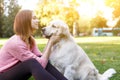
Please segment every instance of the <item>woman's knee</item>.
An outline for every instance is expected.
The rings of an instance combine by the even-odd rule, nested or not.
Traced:
[[[30,71],[31,72],[40,68],[42,68],[41,64],[35,59],[33,58],[26,60],[22,62],[22,63],[26,70]]]

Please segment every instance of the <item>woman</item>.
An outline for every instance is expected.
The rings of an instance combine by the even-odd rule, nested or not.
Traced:
[[[51,46],[57,42],[59,41],[60,37],[58,36],[53,35],[48,42],[44,52],[42,54],[39,50],[32,35],[37,28],[38,30],[38,20],[35,15],[31,10],[23,10],[19,12],[18,12],[15,18],[14,23],[14,29],[15,35],[12,36],[1,49],[0,52],[0,80],[28,80],[32,75],[35,80],[67,80],[64,76],[53,67],[48,61],[50,54],[51,50]]]

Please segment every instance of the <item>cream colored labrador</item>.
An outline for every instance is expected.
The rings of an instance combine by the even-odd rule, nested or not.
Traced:
[[[74,39],[72,35],[70,34],[69,29],[67,24],[61,20],[54,20],[50,22],[48,26],[43,28],[42,31],[45,36],[45,37],[50,38],[53,34],[61,36],[61,40],[52,47],[52,52],[50,58],[51,63],[69,80],[107,80],[111,77],[112,77],[113,74],[117,72],[112,68],[109,69],[102,74],[100,74],[90,59],[82,48],[78,45],[77,44]]]

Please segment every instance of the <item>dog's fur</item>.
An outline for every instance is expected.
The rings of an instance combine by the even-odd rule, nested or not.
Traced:
[[[43,28],[42,31],[44,35],[48,38],[50,38],[53,34],[58,35],[61,37],[61,40],[52,47],[52,52],[50,58],[51,63],[69,80],[108,80],[108,78],[112,77],[113,74],[117,72],[112,68],[108,69],[107,71],[102,74],[99,74],[98,70],[96,68],[83,49],[78,45],[76,43],[74,39],[71,34],[70,35],[69,29],[67,24],[61,20],[54,20],[50,22],[48,26]]]

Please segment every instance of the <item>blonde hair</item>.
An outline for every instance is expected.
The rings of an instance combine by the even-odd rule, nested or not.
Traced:
[[[19,11],[15,17],[14,24],[14,30],[15,34],[20,35],[21,38],[28,46],[29,44],[31,49],[34,45],[34,40],[32,36],[30,36],[33,32],[33,28],[31,26],[32,12],[31,10],[22,10],[20,11]]]

